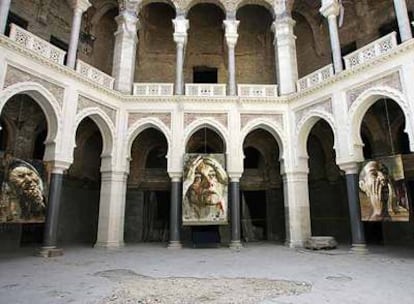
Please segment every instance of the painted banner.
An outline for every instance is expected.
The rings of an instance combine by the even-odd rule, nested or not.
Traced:
[[[228,178],[225,169],[225,154],[186,154],[184,157],[184,162],[182,210],[182,214],[183,225],[220,225],[228,223]]]

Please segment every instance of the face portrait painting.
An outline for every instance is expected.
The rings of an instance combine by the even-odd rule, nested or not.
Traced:
[[[228,178],[221,162],[217,159],[221,156],[211,155],[193,155],[186,160],[185,167],[183,189],[183,224],[189,224],[200,225],[210,223],[212,224],[227,223],[227,188]]]

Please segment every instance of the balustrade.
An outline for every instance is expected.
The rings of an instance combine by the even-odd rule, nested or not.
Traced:
[[[133,95],[138,96],[172,96],[173,94],[174,85],[171,83],[134,83],[133,88]]]
[[[332,63],[329,65],[324,67],[298,80],[297,84],[297,88],[298,92],[311,88],[317,85],[334,76],[334,72]]]
[[[277,97],[277,85],[266,85],[244,84],[239,84],[238,87],[238,96],[243,97]]]
[[[222,97],[226,96],[226,85],[224,84],[185,84],[185,95],[190,96],[207,96]]]
[[[76,72],[82,75],[90,80],[103,86],[109,89],[113,89],[114,85],[114,78],[110,76],[96,68],[80,60],[77,60],[76,68]]]

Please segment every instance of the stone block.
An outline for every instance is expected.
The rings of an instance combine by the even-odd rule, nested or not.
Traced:
[[[334,237],[330,236],[313,236],[308,239],[305,243],[305,248],[315,250],[330,249],[334,249],[337,247],[337,243]]]

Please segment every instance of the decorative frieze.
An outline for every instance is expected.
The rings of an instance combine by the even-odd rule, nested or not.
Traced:
[[[295,121],[297,126],[299,123],[306,114],[310,112],[315,110],[323,112],[332,114],[333,112],[332,103],[330,98],[329,98],[313,104],[305,108],[303,108],[295,112]]]
[[[347,97],[347,101],[348,109],[349,109],[353,102],[365,91],[370,88],[378,86],[387,86],[393,88],[397,90],[402,91],[402,86],[400,76],[398,71],[378,79],[371,81],[363,85],[358,86],[348,91],[346,95]]]
[[[226,113],[184,113],[184,124],[186,128],[189,125],[194,121],[204,118],[212,118],[220,123],[227,128],[228,124],[228,117]]]
[[[115,125],[116,121],[116,110],[110,107],[97,102],[89,98],[80,95],[79,98],[77,108],[77,113],[78,113],[83,110],[88,108],[92,108],[96,107],[99,108],[106,113],[111,120]]]
[[[250,121],[257,119],[266,119],[276,123],[282,130],[284,127],[283,119],[283,115],[281,114],[261,114],[257,113],[259,114],[241,114],[240,116],[241,122],[241,126],[242,130]]]
[[[170,130],[171,126],[171,113],[153,112],[147,112],[143,113],[129,113],[128,116],[128,128],[130,128],[133,124],[142,119],[147,118],[156,118],[163,122]]]
[[[64,93],[64,88],[52,83],[51,82],[21,70],[13,66],[8,65],[7,68],[6,75],[4,83],[4,89],[14,84],[26,82],[33,82],[37,83],[41,85],[45,88],[54,96],[56,100],[61,107],[63,105]]]

